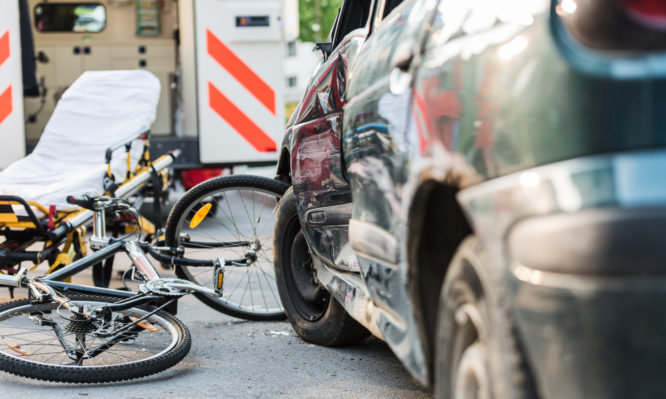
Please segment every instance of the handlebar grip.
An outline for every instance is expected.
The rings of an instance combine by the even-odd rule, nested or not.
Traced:
[[[79,199],[71,195],[66,198],[67,203],[80,206],[80,207],[92,210],[93,206],[94,198],[91,197],[87,195],[84,195]]]

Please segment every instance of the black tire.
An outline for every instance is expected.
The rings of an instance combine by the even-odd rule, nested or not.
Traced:
[[[175,204],[167,220],[165,237],[167,246],[182,247],[188,242],[182,234],[186,234],[191,242],[214,242],[245,241],[258,244],[257,260],[248,267],[226,266],[224,275],[223,297],[194,294],[198,299],[212,308],[229,315],[250,320],[283,320],[285,316],[276,287],[273,269],[272,238],[275,209],[280,198],[289,186],[277,180],[256,176],[235,175],[210,179],[192,188]],[[211,248],[201,244],[200,248],[185,247],[184,258],[214,260],[220,257],[227,259],[244,259],[251,247]],[[213,289],[213,267],[200,267],[180,266],[175,268],[177,276]],[[201,207],[210,203],[212,207],[201,223],[192,229],[189,221]],[[237,223],[246,217],[249,224]]]
[[[497,270],[486,255],[480,241],[472,235],[464,240],[450,264],[441,292],[438,314],[435,360],[435,397],[445,399],[460,399],[477,398],[500,399],[506,398],[517,399],[536,398],[533,382],[512,320],[508,302]]]
[[[174,365],[184,358],[191,346],[190,333],[182,322],[167,312],[157,312],[146,319],[154,331],[134,326],[125,332],[128,338],[113,345],[106,351],[90,359],[82,360],[80,365],[63,363],[65,361],[75,363],[65,352],[52,327],[46,324],[39,326],[48,320],[59,325],[67,342],[72,346],[82,340],[89,351],[107,341],[94,335],[105,327],[116,330],[128,325],[128,317],[140,317],[147,314],[148,310],[134,308],[120,312],[114,312],[113,326],[100,318],[98,324],[81,321],[73,322],[67,319],[73,317],[72,313],[52,302],[44,304],[32,304],[28,298],[0,305],[0,341],[0,370],[24,377],[48,381],[75,383],[96,383],[127,380],[147,376],[164,370]],[[81,305],[100,306],[116,300],[112,298],[82,295],[71,297],[71,301]],[[75,330],[80,332],[77,338]]]
[[[303,234],[297,212],[297,202],[291,187],[285,194],[279,204],[274,236],[275,270],[278,290],[288,319],[299,336],[304,340],[324,346],[338,346],[358,343],[370,335],[369,331],[352,318],[338,302],[322,287],[314,281],[312,258]]]

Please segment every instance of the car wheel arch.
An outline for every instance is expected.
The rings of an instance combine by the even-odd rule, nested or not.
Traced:
[[[280,153],[276,169],[276,179],[280,180],[286,183],[291,184],[291,160],[289,150],[285,147],[283,147]]]
[[[433,179],[422,181],[413,194],[409,209],[407,246],[408,272],[408,292],[414,308],[413,312],[426,361],[430,386],[433,382],[434,354],[436,335],[437,312],[442,284],[449,264],[461,243],[472,231],[466,216],[456,198],[459,188]]]

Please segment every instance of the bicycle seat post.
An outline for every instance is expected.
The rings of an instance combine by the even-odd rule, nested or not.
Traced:
[[[109,238],[106,234],[106,209],[112,202],[110,198],[106,197],[99,197],[94,200],[93,207],[94,216],[93,217],[93,233],[90,242],[90,247],[94,250],[98,250],[107,246],[109,242]]]
[[[159,274],[146,255],[139,245],[133,241],[125,241],[124,245],[124,249],[126,253],[127,253],[133,264],[137,269],[139,271],[145,276],[147,280],[156,280],[160,278]]]

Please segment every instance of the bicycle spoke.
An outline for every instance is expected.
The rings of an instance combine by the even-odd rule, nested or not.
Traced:
[[[250,279],[248,269],[246,269],[246,274],[245,272],[247,279],[245,280],[247,280],[244,291],[243,295],[240,300],[240,304],[242,308],[242,305],[244,296],[250,286]],[[252,293],[250,288],[250,299],[252,302]]]
[[[262,285],[261,284],[261,280],[258,274],[257,276],[257,281],[259,286],[259,290],[263,299],[265,308],[268,309],[269,307],[264,294]],[[255,273],[257,273],[256,270]]]
[[[253,224],[253,219],[249,214],[245,201],[243,198],[243,197],[238,190],[236,190],[238,193],[244,208],[246,214],[251,223],[252,226]],[[253,235],[257,234],[256,233],[255,229],[253,227]]]
[[[228,241],[243,241],[259,244],[259,249],[255,249],[256,261],[244,267],[225,266],[223,293],[222,297],[208,296],[211,300],[220,305],[219,310],[229,309],[230,311],[255,315],[265,315],[270,318],[279,317],[282,307],[277,292],[275,279],[267,273],[266,267],[272,267],[272,240],[274,219],[280,194],[276,188],[281,186],[273,182],[268,184],[268,188],[253,187],[253,184],[265,185],[265,183],[251,183],[246,186],[230,184],[221,177],[219,190],[212,189],[187,201],[178,212],[175,233],[166,233],[171,237],[178,237],[183,233],[189,234],[191,242],[197,243],[185,247],[184,258],[211,260],[222,257],[227,260],[243,260],[252,247],[217,247],[216,243]],[[198,284],[209,287],[213,282],[212,267],[181,266],[186,278]],[[189,221],[194,213],[192,210],[200,209],[206,202],[215,204],[214,213],[203,220],[197,229],[189,229]]]
[[[282,303],[278,299],[275,294],[275,290],[274,289],[270,289],[269,291],[273,297],[273,298],[275,301],[275,303]],[[262,274],[268,285],[270,287],[272,286],[270,281],[267,280],[266,273],[262,270],[261,269]],[[274,279],[273,281],[275,281]]]

